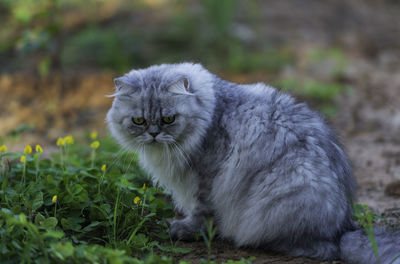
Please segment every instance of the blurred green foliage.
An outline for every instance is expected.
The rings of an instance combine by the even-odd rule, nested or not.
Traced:
[[[334,98],[343,91],[340,79],[347,64],[346,57],[340,49],[311,49],[303,51],[300,59],[293,46],[278,45],[267,38],[268,32],[259,33],[263,28],[260,24],[263,5],[262,1],[242,0],[195,0],[191,1],[175,0],[112,0],[108,1],[100,0],[79,1],[75,0],[0,0],[0,24],[0,63],[0,72],[20,71],[31,72],[45,76],[52,72],[67,72],[78,73],[92,71],[110,70],[120,74],[134,68],[146,67],[153,64],[189,61],[200,62],[213,72],[229,74],[260,72],[271,75],[279,73],[293,65],[309,77],[304,78],[284,79],[277,83],[278,87],[298,94],[306,99],[319,101],[318,109],[332,117],[336,112]],[[303,59],[303,65],[299,65],[297,60]]]
[[[283,79],[276,82],[275,85],[281,89],[282,91],[286,91],[294,94],[300,97],[307,99],[311,104],[328,117],[332,117],[336,115],[338,111],[336,106],[335,99],[343,92],[348,88],[343,86],[343,85],[339,83],[333,82],[331,83],[308,79],[304,80],[288,79]]]
[[[157,63],[177,62],[185,60],[201,62],[216,70],[243,72],[263,69],[274,72],[291,62],[290,50],[284,49],[276,49],[262,44],[257,40],[252,22],[258,15],[257,5],[254,1],[240,0],[218,0],[185,1],[173,0],[168,1],[142,0],[134,1],[122,0],[104,1],[100,0],[80,1],[54,0],[0,0],[0,10],[3,14],[0,21],[3,25],[0,29],[0,61],[7,60],[7,64],[0,67],[0,72],[27,69],[46,76],[51,70],[108,69],[120,72],[136,67],[142,67]],[[236,23],[238,17],[245,22]]]

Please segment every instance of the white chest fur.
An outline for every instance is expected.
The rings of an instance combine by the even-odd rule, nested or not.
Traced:
[[[154,183],[163,188],[165,192],[171,195],[178,210],[180,210],[188,216],[197,204],[195,196],[198,188],[198,186],[195,175],[185,164],[185,160],[171,152],[167,152],[167,150],[160,148],[152,148],[140,153],[140,163],[150,174]]]

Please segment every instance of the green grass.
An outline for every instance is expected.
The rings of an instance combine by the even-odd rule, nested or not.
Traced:
[[[59,152],[53,153],[49,159],[42,159],[47,150],[43,145],[44,153],[32,146],[33,151],[25,147],[25,153],[15,153],[3,151],[0,156],[0,257],[3,263],[178,263],[174,255],[188,252],[191,250],[175,247],[167,231],[169,225],[166,219],[174,216],[173,207],[167,200],[160,189],[153,187],[137,164],[137,155],[133,153],[122,153],[110,138],[102,139],[91,139],[89,136],[77,142],[62,140],[58,142]],[[231,261],[228,263],[251,263],[247,260]],[[99,140],[99,146],[92,144],[95,140]]]
[[[367,205],[359,204],[354,204],[354,210],[355,214],[354,216],[360,227],[362,227],[365,231],[372,248],[377,259],[378,263],[380,263],[380,256],[378,251],[378,247],[376,242],[374,232],[373,221],[374,219],[378,219],[378,216],[369,209]]]
[[[382,263],[380,259],[380,255],[374,232],[374,222],[382,220],[386,223],[388,229],[391,230],[387,223],[385,218],[377,215],[372,211],[368,207],[368,205],[362,204],[357,204],[357,203],[353,205],[354,211],[354,217],[360,227],[364,229],[378,263]],[[400,256],[400,254],[396,256],[391,260],[390,259],[390,264],[397,260]]]
[[[318,110],[328,117],[334,117],[338,113],[337,104],[334,100],[342,93],[348,91],[348,87],[344,87],[342,84],[334,82],[330,83],[313,80],[305,79],[307,80],[286,79],[282,79],[274,84],[284,92],[288,92],[305,99],[313,105]]]

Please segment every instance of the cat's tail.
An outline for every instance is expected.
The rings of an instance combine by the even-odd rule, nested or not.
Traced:
[[[374,234],[372,239],[372,231],[369,239],[366,232],[362,229],[345,233],[342,237],[340,242],[341,258],[343,260],[347,263],[356,264],[400,264],[400,230],[395,231],[387,230],[378,227],[374,229]],[[376,248],[379,258],[376,257]],[[377,246],[373,246],[374,243]]]

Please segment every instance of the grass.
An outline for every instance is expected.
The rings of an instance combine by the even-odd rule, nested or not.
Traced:
[[[202,231],[201,234],[201,235],[203,238],[207,248],[207,261],[210,261],[213,256],[211,254],[212,242],[216,234],[217,229],[218,228],[214,226],[213,221],[211,218],[210,220],[206,221],[206,232]]]
[[[357,204],[354,205],[355,218],[357,221],[360,227],[362,227],[365,231],[367,235],[369,241],[373,250],[378,263],[381,263],[378,248],[375,237],[374,233],[373,220],[378,218],[378,216],[373,213],[368,207],[367,205]]]
[[[333,82],[329,83],[312,80],[282,79],[274,84],[284,92],[288,92],[293,94],[302,98],[306,98],[308,102],[312,103],[316,108],[318,110],[328,117],[334,117],[338,113],[337,104],[334,100],[342,93],[349,89],[348,88],[339,83]]]
[[[374,232],[374,222],[377,221],[382,220],[386,221],[385,220],[384,218],[377,215],[372,211],[368,208],[368,205],[362,204],[355,204],[353,205],[354,213],[354,217],[360,227],[364,229],[366,234],[378,263],[382,263],[380,257],[380,255]],[[400,254],[396,256],[390,261],[390,264],[397,260],[399,257],[400,259]]]
[[[169,237],[167,219],[174,216],[173,207],[167,200],[160,189],[153,187],[137,164],[137,155],[133,153],[122,153],[110,138],[100,139],[92,132],[92,136],[76,141],[71,135],[57,140],[59,152],[51,154],[49,158],[41,158],[49,155],[45,146],[26,147],[23,153],[8,152],[6,147],[0,147],[0,257],[3,263],[162,263],[179,263],[174,256],[178,254],[187,253],[191,250],[176,247]],[[228,263],[251,263],[250,260],[228,261]]]

